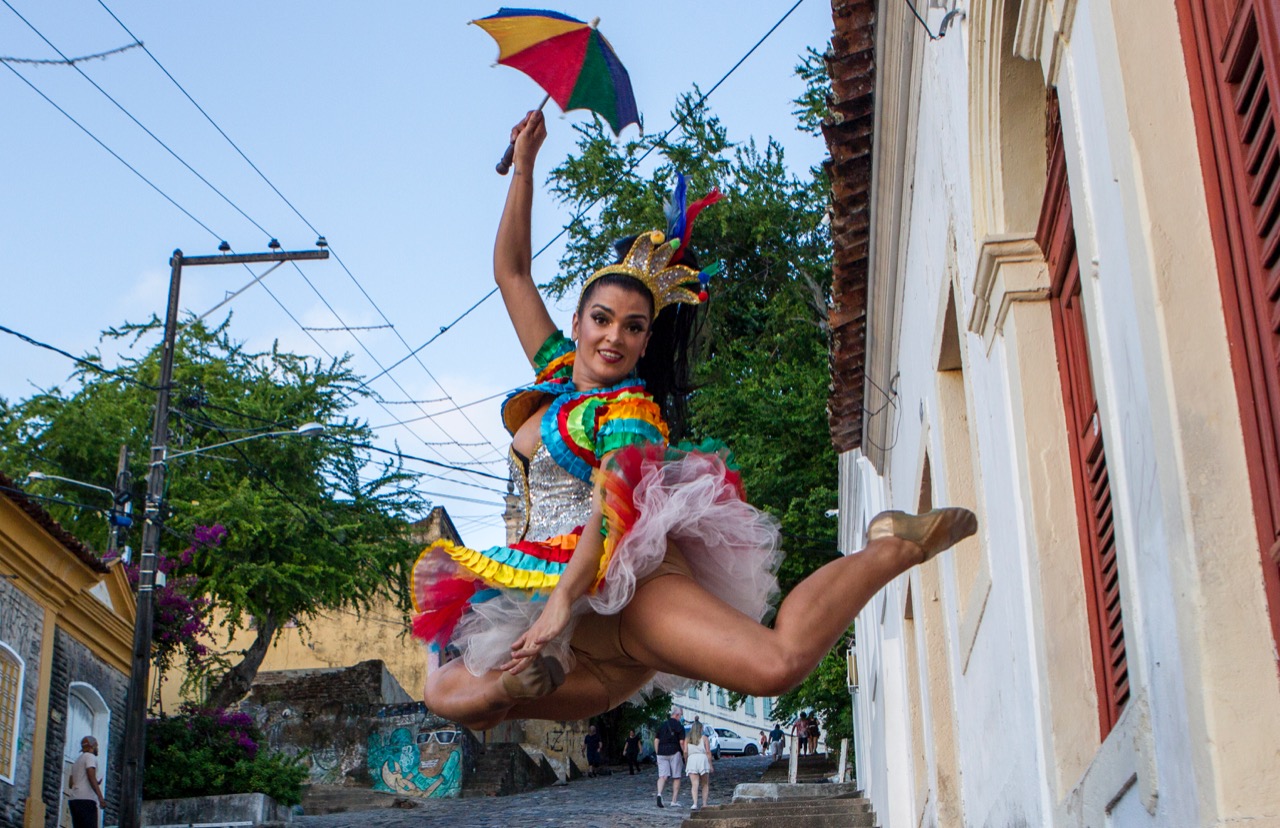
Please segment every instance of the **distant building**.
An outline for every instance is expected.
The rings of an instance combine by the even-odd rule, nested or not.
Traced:
[[[731,705],[729,691],[715,685],[699,684],[686,690],[673,694],[673,704],[682,708],[686,725],[692,723],[697,716],[705,724],[715,728],[726,728],[755,743],[759,742],[760,731],[769,732],[775,726],[772,716],[776,699],[772,697],[759,697],[749,696],[737,705]]]
[[[260,667],[262,672],[351,667],[358,663],[374,659],[381,660],[399,683],[414,699],[421,699],[428,669],[428,658],[434,659],[423,644],[408,633],[408,621],[392,601],[385,600],[358,614],[353,610],[335,611],[318,615],[308,621],[305,630],[292,623],[279,630]],[[437,506],[426,517],[412,526],[413,538],[424,547],[438,539],[446,539],[458,544],[463,543],[459,533],[443,507]],[[166,678],[163,696],[166,707],[176,706],[180,698],[181,675]],[[231,648],[247,646],[252,633],[243,630],[232,642]]]
[[[60,526],[36,501],[23,495],[9,478],[0,473],[0,828],[59,825],[66,819],[63,787],[83,737],[93,735],[99,742],[100,772],[107,801],[106,825],[116,819],[124,715],[136,604],[121,563],[104,564],[96,553]]]

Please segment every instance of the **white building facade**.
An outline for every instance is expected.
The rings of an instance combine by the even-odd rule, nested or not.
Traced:
[[[1259,399],[1280,391],[1268,362],[1274,348],[1257,296],[1280,297],[1280,267],[1268,246],[1280,187],[1280,151],[1269,103],[1280,86],[1280,11],[1256,0],[936,0],[916,3],[923,25],[900,0],[835,0],[833,84],[847,133],[832,128],[836,256],[832,426],[841,458],[841,548],[859,550],[866,523],[877,511],[964,504],[980,516],[978,536],[890,584],[857,619],[855,722],[857,777],[884,826],[1193,826],[1280,823],[1280,670],[1277,665],[1277,574],[1267,474],[1274,446]],[[853,124],[858,106],[874,109],[874,140],[859,191]],[[1249,216],[1258,209],[1257,240],[1233,232],[1232,213]]]
[[[729,692],[720,687],[703,683],[673,694],[673,704],[683,710],[685,724],[692,723],[696,717],[706,725],[716,728],[725,728],[746,739],[758,742],[761,730],[767,733],[773,729],[774,723],[771,717],[776,699],[772,697],[747,697],[736,705],[732,703]]]

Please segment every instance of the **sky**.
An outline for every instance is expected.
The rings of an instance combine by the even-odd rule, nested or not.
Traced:
[[[211,255],[224,238],[236,252],[263,252],[274,237],[288,250],[311,249],[319,230],[351,273],[332,260],[278,268],[208,318],[215,323],[231,315],[230,334],[254,349],[279,346],[305,355],[351,354],[353,367],[366,378],[402,359],[490,291],[492,242],[508,182],[493,171],[513,124],[543,98],[535,83],[514,69],[495,65],[497,46],[471,20],[496,12],[495,3],[392,0],[372,2],[205,0],[0,0],[0,58],[51,59],[97,54],[141,40],[160,65],[139,48],[71,66],[2,62],[0,76],[0,324],[76,354],[101,350],[109,366],[116,354],[98,343],[102,329],[165,313],[170,254]],[[387,404],[364,404],[354,412],[375,427],[376,445],[504,476],[507,437],[497,415],[500,396],[530,379],[529,369],[496,295],[371,386]],[[671,125],[670,109],[681,92],[712,87],[792,6],[795,0],[717,0],[635,3],[570,1],[555,9],[586,20],[596,17],[630,74],[647,133],[661,133]],[[803,171],[826,156],[823,141],[796,131],[791,102],[804,88],[792,70],[807,47],[824,48],[833,30],[829,3],[805,0],[707,101],[735,142],[778,140],[792,169]],[[469,546],[502,543],[502,482],[410,461],[426,498],[446,508]],[[15,401],[67,382],[71,361],[0,333],[0,397]],[[204,313],[254,278],[245,269],[231,266],[185,269],[180,302],[184,312]],[[537,179],[575,151],[572,125],[590,117],[581,111],[562,116],[552,102]],[[536,251],[573,217],[540,187],[534,203],[533,242]],[[278,196],[160,69],[161,65],[278,190]],[[562,248],[555,244],[533,264],[539,283],[554,275]],[[572,309],[568,300],[551,306],[553,318],[567,328]],[[310,329],[388,325],[393,329],[303,331]],[[143,126],[136,124],[92,84],[96,83]]]

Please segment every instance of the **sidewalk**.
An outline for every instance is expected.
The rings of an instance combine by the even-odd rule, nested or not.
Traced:
[[[677,826],[690,815],[689,779],[682,780],[679,807],[658,809],[654,799],[657,779],[656,766],[649,764],[636,776],[627,775],[625,766],[612,768],[613,776],[579,779],[570,784],[507,797],[467,799],[423,799],[415,809],[388,809],[295,818],[293,825],[303,828],[335,828],[356,825],[360,828],[454,828],[512,828],[528,826],[567,826],[575,828],[649,828],[653,826]],[[715,762],[710,795],[711,804],[728,804],[738,783],[758,781],[769,764],[769,757],[725,757]],[[671,785],[668,781],[664,801],[670,802]]]

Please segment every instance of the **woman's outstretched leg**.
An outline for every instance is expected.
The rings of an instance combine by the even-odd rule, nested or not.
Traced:
[[[897,576],[977,530],[973,515],[965,510],[950,510],[917,518],[905,516],[874,521],[866,549],[827,564],[793,588],[778,610],[773,629],[767,628],[711,595],[694,581],[682,575],[667,575],[643,583],[622,613],[622,641],[628,653],[653,669],[714,683],[731,690],[759,696],[780,695],[802,681],[852,623],[857,614],[875,594]],[[689,617],[698,618],[699,624],[688,624]]]

